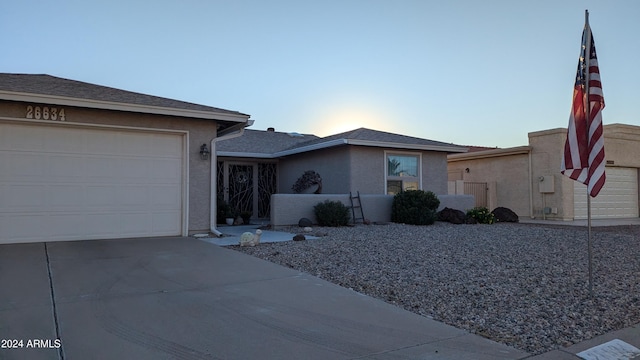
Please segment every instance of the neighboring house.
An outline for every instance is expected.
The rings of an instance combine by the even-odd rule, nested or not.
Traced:
[[[312,135],[278,132],[271,129],[263,131],[246,129],[241,137],[216,142],[218,170],[217,192],[220,198],[228,202],[239,211],[251,211],[255,218],[269,218],[269,200],[272,193],[293,193],[292,186],[305,171],[312,170],[322,176],[322,194],[345,194],[359,192],[363,194],[394,194],[402,190],[421,189],[443,195],[447,194],[447,154],[464,152],[467,148],[451,144],[397,134],[362,128],[322,138]]]
[[[238,133],[251,122],[248,114],[131,92],[45,75],[10,74],[2,73],[0,77],[0,243],[186,235],[192,232],[209,231],[215,226],[212,195],[212,178],[211,159],[201,159],[203,144],[209,151],[216,139]]]
[[[463,154],[451,154],[448,158],[448,174],[451,184],[450,193],[458,193],[469,192],[473,185],[480,184],[480,188],[489,189],[481,196],[486,196],[486,206],[492,209],[498,206],[508,207],[516,212],[519,216],[543,219],[571,220],[587,218],[587,203],[586,186],[570,179],[559,172],[566,136],[566,129],[559,128],[550,130],[528,133],[529,145],[511,148],[473,151]],[[592,219],[617,218],[634,218],[639,216],[639,179],[638,172],[640,168],[640,127],[620,124],[604,125],[604,138],[606,158],[606,183],[599,195],[591,200]]]

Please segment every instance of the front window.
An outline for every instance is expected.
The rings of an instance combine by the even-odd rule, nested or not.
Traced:
[[[420,154],[388,153],[386,155],[386,194],[395,195],[401,191],[410,190],[418,190],[420,187]]]

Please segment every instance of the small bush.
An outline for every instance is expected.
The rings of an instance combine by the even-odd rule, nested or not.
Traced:
[[[494,214],[490,212],[487,208],[483,207],[476,207],[467,211],[467,217],[475,219],[477,223],[484,224],[491,224],[495,223],[495,218]]]
[[[348,225],[350,217],[349,214],[349,208],[339,201],[324,200],[326,201],[319,203],[314,206],[314,212],[320,226],[328,226],[335,227]]]
[[[440,201],[434,193],[430,191],[416,190],[409,190],[400,192],[394,196],[392,207],[392,221],[398,223],[403,223],[415,225],[430,225],[434,223],[436,219],[437,209],[440,205]]]

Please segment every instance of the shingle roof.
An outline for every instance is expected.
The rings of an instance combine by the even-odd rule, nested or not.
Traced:
[[[402,149],[413,149],[439,151],[451,153],[461,153],[466,151],[465,147],[452,144],[380,131],[363,128],[321,138],[314,135],[292,136],[288,133],[253,130],[246,130],[242,136],[226,140],[220,141],[217,145],[216,151],[222,156],[255,157],[277,157],[306,152],[329,147],[344,145],[354,145],[371,146]]]
[[[283,132],[254,130],[250,129],[245,129],[242,136],[220,141],[216,145],[216,151],[219,153],[246,153],[270,155],[296,146],[298,144],[307,142],[313,139],[318,139],[316,135],[287,133]]]
[[[299,146],[307,146],[340,139],[361,141],[366,142],[383,143],[390,144],[419,146],[436,147],[458,147],[457,145],[415,137],[381,131],[364,128],[360,128],[353,130],[329,136],[313,140]],[[459,148],[461,152],[465,150],[464,146]]]
[[[160,97],[122,90],[114,88],[42,74],[22,74],[0,73],[0,91],[41,95],[115,103],[128,104],[183,110],[189,110],[218,113],[232,115],[249,116],[239,112]]]

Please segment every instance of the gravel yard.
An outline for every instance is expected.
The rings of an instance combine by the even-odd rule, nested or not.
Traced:
[[[573,344],[607,332],[640,323],[640,226],[593,228],[594,298],[589,297],[588,280],[587,232],[585,227],[549,226],[527,224],[459,225],[438,222],[431,226],[416,226],[395,224],[332,228],[314,228],[314,232],[324,232],[328,235],[316,240],[262,244],[254,248],[234,246],[230,248],[298,270],[396,305],[408,310],[534,354]],[[302,230],[294,226],[290,231],[296,232]]]

